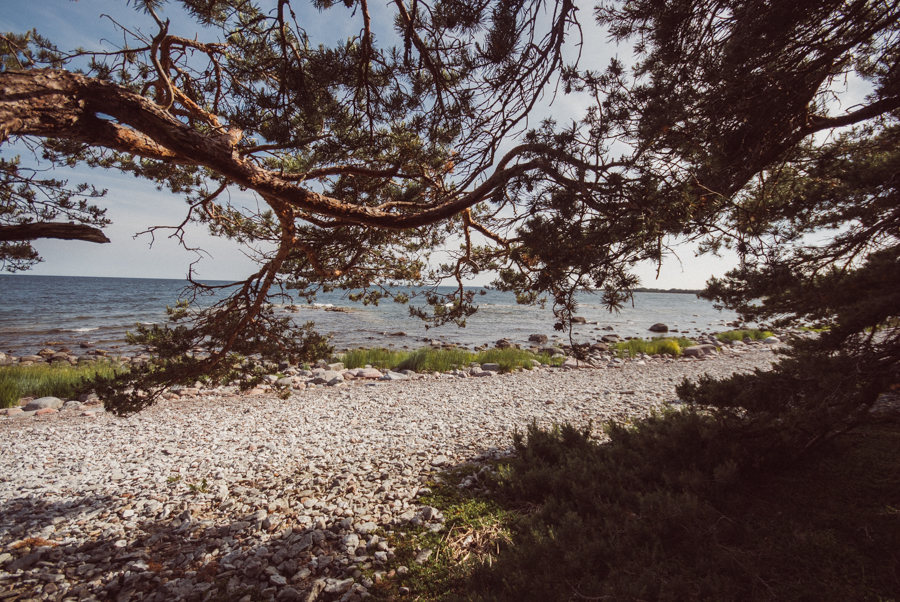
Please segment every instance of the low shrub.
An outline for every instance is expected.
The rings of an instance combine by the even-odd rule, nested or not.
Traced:
[[[739,433],[723,429],[712,416],[700,412],[668,410],[626,427],[612,424],[607,427],[608,443],[592,441],[589,431],[565,426],[548,431],[530,427],[526,436],[515,436],[516,457],[500,469],[495,488],[502,507],[521,509],[518,518],[511,523],[511,540],[491,562],[478,565],[468,580],[466,595],[448,599],[491,600],[698,600],[721,601],[806,600],[896,600],[900,533],[896,505],[900,489],[900,476],[894,467],[900,444],[896,429],[881,427],[833,441],[822,454],[796,465],[754,470],[754,446],[743,446]]]
[[[22,396],[38,397],[51,396],[63,398],[75,396],[79,388],[87,380],[96,376],[111,377],[124,371],[122,367],[111,362],[98,362],[74,366],[63,364],[52,365],[6,366],[0,367],[0,407],[14,407]]]

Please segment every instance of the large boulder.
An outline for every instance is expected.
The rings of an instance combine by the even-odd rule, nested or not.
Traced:
[[[35,411],[45,409],[58,409],[63,406],[63,401],[56,397],[52,397],[48,396],[32,400],[25,406],[24,411],[28,412],[31,411]]]
[[[657,323],[648,328],[651,332],[666,333],[669,331],[668,326],[662,323]]]
[[[616,334],[611,334],[609,335],[604,335],[601,337],[601,341],[605,343],[616,343],[620,341],[620,337]]]
[[[393,381],[398,380],[408,380],[409,377],[403,374],[395,372],[388,370],[381,379],[383,380]]]
[[[312,384],[321,385],[329,384],[337,378],[340,378],[339,382],[343,381],[343,376],[338,372],[330,370],[326,370],[317,372],[313,379],[310,381]]]
[[[682,350],[683,357],[701,357],[708,355],[716,354],[717,350],[716,346],[711,344],[701,344],[688,347]]]
[[[543,334],[531,334],[528,338],[528,342],[533,342],[541,344],[544,344],[548,342],[548,336]]]
[[[379,379],[383,377],[383,373],[377,369],[373,368],[360,368],[350,372],[355,376],[353,377],[364,379]]]

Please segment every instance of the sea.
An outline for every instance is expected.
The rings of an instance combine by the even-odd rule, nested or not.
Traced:
[[[137,324],[167,324],[166,308],[185,296],[185,280],[163,279],[80,277],[0,274],[0,350],[18,356],[30,354],[49,346],[66,346],[74,349],[82,342],[123,354],[139,352],[126,342],[126,332],[135,331]],[[569,334],[554,331],[555,320],[550,308],[517,305],[514,294],[472,287],[486,294],[475,296],[479,311],[468,319],[464,329],[452,324],[429,328],[418,318],[410,317],[408,306],[386,300],[375,306],[349,301],[343,291],[320,294],[312,305],[298,299],[293,309],[291,299],[286,299],[276,308],[300,323],[312,321],[320,333],[329,334],[337,350],[364,347],[417,348],[435,340],[470,347],[493,343],[502,338],[518,343],[526,343],[530,334],[544,334],[567,343]],[[617,313],[610,313],[601,303],[601,296],[584,292],[578,299],[579,305],[576,315],[584,317],[587,323],[574,326],[573,337],[576,342],[592,342],[611,332],[623,337],[651,337],[649,326],[660,322],[683,336],[727,330],[726,323],[738,319],[734,312],[716,310],[711,303],[691,294],[661,293],[635,293],[633,302]]]

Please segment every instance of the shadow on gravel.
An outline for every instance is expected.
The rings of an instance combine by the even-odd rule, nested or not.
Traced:
[[[40,499],[18,498],[0,506],[1,549],[0,600],[16,599],[149,600],[361,600],[358,581],[367,582],[363,572],[374,573],[389,560],[386,553],[378,549],[380,529],[373,523],[354,525],[350,518],[329,525],[321,521],[312,528],[294,530],[290,515],[272,514],[263,509],[237,518],[194,507],[162,519],[130,521],[129,504],[122,506],[120,497],[84,497],[61,503],[43,503]],[[74,538],[70,533],[89,523],[97,528]],[[101,508],[118,507],[118,514]],[[349,554],[351,559],[344,564],[339,561]]]
[[[443,518],[439,511],[409,499],[403,511],[375,516],[317,518],[313,524],[298,520],[298,511],[286,505],[259,507],[248,513],[236,514],[205,494],[164,503],[148,492],[146,496],[114,495],[80,496],[57,502],[22,496],[0,505],[0,600],[20,600],[211,601],[222,600],[249,601],[358,602],[372,594],[390,595],[405,572],[392,547],[402,534],[391,530],[409,527],[439,531]],[[337,499],[349,498],[353,485],[336,477],[329,492]],[[388,491],[371,504],[386,504],[395,497]]]

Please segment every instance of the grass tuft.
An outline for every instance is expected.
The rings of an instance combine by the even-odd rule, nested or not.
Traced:
[[[720,341],[727,341],[742,340],[749,337],[750,339],[757,340],[763,340],[773,335],[773,332],[754,329],[748,329],[744,330],[735,330],[719,333],[715,335]]]
[[[649,355],[664,354],[676,357],[680,356],[683,348],[694,344],[692,340],[682,337],[658,337],[647,340],[641,339],[634,339],[617,343],[611,347],[618,352],[619,357],[633,357],[641,353],[645,353]]]
[[[534,360],[547,365],[560,365],[561,359],[552,360],[548,354],[536,355],[527,350],[513,349],[492,349],[480,352],[473,352],[458,348],[442,349],[425,348],[407,352],[382,349],[359,349],[348,351],[342,356],[341,360],[347,368],[358,368],[367,365],[382,369],[401,370],[411,370],[417,372],[445,372],[455,369],[467,368],[473,362],[478,364],[498,363],[501,372],[510,372],[520,368],[532,369]]]
[[[368,365],[378,368],[389,368],[395,366],[409,355],[409,352],[405,352],[390,350],[382,348],[377,348],[373,349],[355,349],[345,352],[342,356],[340,360],[347,368],[360,368]]]
[[[125,369],[111,362],[99,362],[77,366],[63,365],[0,366],[0,407],[6,408],[15,406],[21,397],[37,397],[51,396],[63,398],[72,398],[84,381],[98,375],[105,377],[111,377]]]

